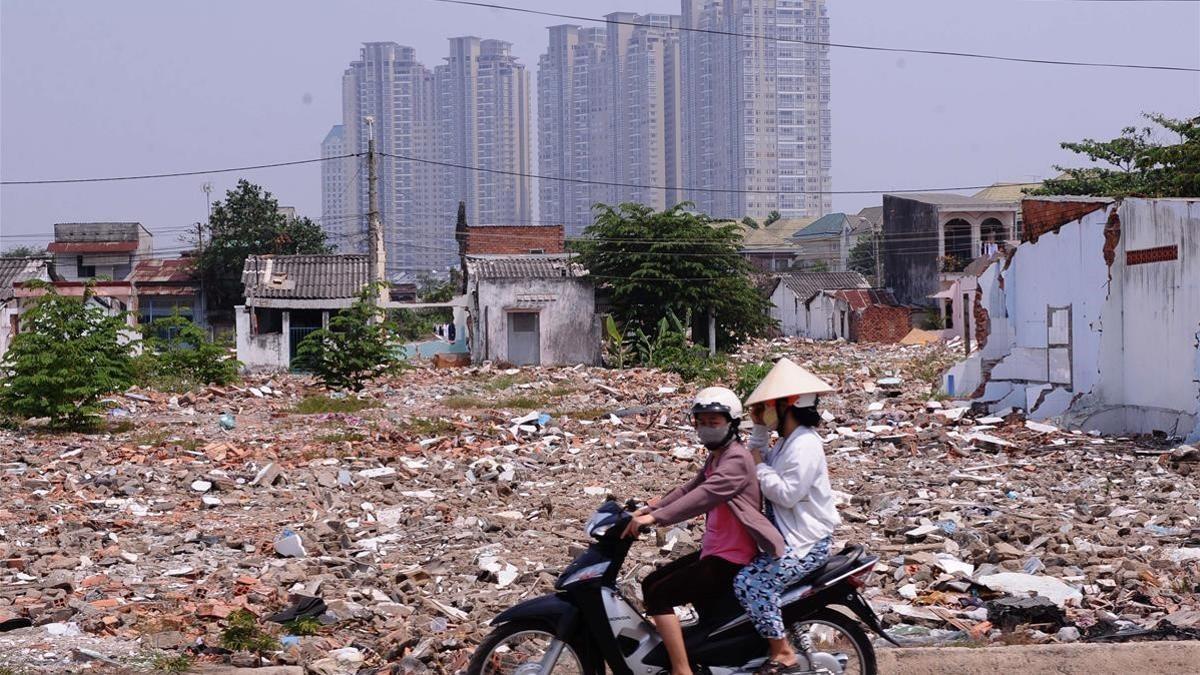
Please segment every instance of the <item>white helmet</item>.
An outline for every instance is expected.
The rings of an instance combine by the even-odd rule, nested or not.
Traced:
[[[713,412],[725,414],[735,423],[739,421],[744,413],[741,402],[735,393],[727,388],[719,387],[708,387],[697,393],[691,410],[692,416],[705,412]]]

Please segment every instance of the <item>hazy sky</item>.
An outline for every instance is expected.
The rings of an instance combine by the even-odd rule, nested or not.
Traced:
[[[450,36],[470,34],[507,40],[533,74],[554,19],[416,0],[76,0],[0,0],[0,177],[10,180],[158,173],[269,163],[318,157],[320,139],[341,118],[340,77],[364,41],[389,40],[414,47],[427,67],[441,63]],[[1052,164],[1074,159],[1056,146],[1060,140],[1114,136],[1146,110],[1177,116],[1200,114],[1200,74],[1007,63],[945,57],[902,55],[832,49],[833,178],[834,190],[926,188],[1046,177]],[[988,0],[830,0],[832,41],[1072,60],[1200,66],[1200,3]],[[50,233],[53,222],[135,220],[160,233],[157,248],[179,247],[175,232],[207,215],[201,184],[210,179],[219,198],[240,176],[219,175],[102,184],[0,187],[0,248],[37,241],[23,235]],[[319,164],[245,173],[304,215],[320,216]],[[502,0],[503,4],[594,16],[617,10],[679,12],[678,0]],[[834,208],[850,211],[882,201],[872,196],[836,196]]]

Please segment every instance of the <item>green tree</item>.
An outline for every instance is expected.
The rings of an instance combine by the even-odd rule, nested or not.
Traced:
[[[855,245],[850,251],[847,264],[847,268],[872,279],[876,272],[876,260],[877,236],[873,233],[868,233],[859,237]],[[882,280],[875,280],[876,285]]]
[[[403,367],[403,349],[397,325],[390,320],[379,320],[378,311],[373,305],[372,298],[378,292],[371,286],[364,288],[350,308],[340,311],[330,319],[328,328],[315,331],[304,338],[297,349],[299,365],[313,373],[327,388],[359,391],[372,379],[398,370]]]
[[[274,254],[318,254],[332,251],[321,228],[307,218],[291,218],[280,212],[277,200],[270,193],[245,180],[239,180],[236,189],[227,191],[225,199],[213,205],[212,215],[202,229],[204,234],[203,246],[196,265],[197,274],[203,281],[209,309],[219,312],[227,311],[243,301],[242,272],[246,258],[251,255]]]
[[[240,364],[237,360],[230,357],[228,346],[211,341],[205,331],[185,317],[177,315],[158,319],[143,328],[143,355],[150,363],[149,371],[156,377],[167,377],[193,384],[228,384],[236,379]]]
[[[741,220],[741,224],[747,228],[755,230],[759,229],[759,225],[757,221],[753,218],[748,215]]]
[[[14,339],[0,364],[0,410],[21,418],[46,417],[53,428],[79,428],[87,425],[101,409],[98,402],[108,394],[125,389],[133,383],[132,363],[126,323],[123,315],[109,315],[104,309],[89,302],[94,292],[90,284],[82,297],[61,296],[49,284],[29,282],[30,287],[43,288],[44,294],[34,300],[31,308],[22,314],[22,330]]]
[[[1079,168],[1053,167],[1065,175],[1044,181],[1041,187],[1027,191],[1034,195],[1085,195],[1107,197],[1141,196],[1146,197],[1200,197],[1200,117],[1184,120],[1175,120],[1159,114],[1143,114],[1147,119],[1177,137],[1178,142],[1162,142],[1157,137],[1161,132],[1151,127],[1125,127],[1118,138],[1105,141],[1090,139],[1061,143],[1062,148],[1084,156],[1099,165]]]
[[[749,337],[760,335],[774,323],[768,316],[769,302],[752,284],[750,264],[739,254],[743,234],[736,223],[715,223],[706,216],[687,211],[688,204],[680,204],[659,213],[644,205],[628,203],[616,207],[597,205],[595,223],[585,230],[586,237],[575,244],[580,260],[597,282],[610,287],[613,316],[628,330],[641,330],[648,334],[657,331],[660,319],[669,311],[679,316],[692,315],[705,332],[708,311],[714,312],[717,323],[717,345],[722,350],[731,349]]]
[[[37,257],[48,257],[48,252],[43,248],[22,245],[8,248],[0,253],[0,257],[20,258]]]
[[[763,223],[764,227],[768,227],[778,221],[782,219],[781,213],[777,210],[773,210],[768,213],[766,218]]]

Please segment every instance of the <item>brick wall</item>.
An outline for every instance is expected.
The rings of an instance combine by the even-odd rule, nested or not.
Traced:
[[[508,254],[528,254],[533,249],[548,254],[565,253],[564,229],[562,225],[548,226],[501,226],[467,227],[466,255]]]
[[[1036,242],[1041,235],[1058,230],[1061,226],[1079,219],[1092,212],[1107,207],[1107,201],[1072,201],[1025,199],[1022,204],[1023,230],[1021,234],[1022,241]]]
[[[857,342],[897,343],[911,331],[911,309],[907,307],[880,305],[871,305],[850,315],[850,340]]]
[[[981,350],[986,346],[988,337],[990,333],[990,316],[987,310],[983,305],[982,300],[982,288],[977,284],[973,305],[973,316],[975,323],[975,334],[974,338],[977,343],[977,349]]]

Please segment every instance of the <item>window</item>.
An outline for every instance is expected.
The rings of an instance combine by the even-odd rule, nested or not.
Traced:
[[[77,277],[82,278],[91,278],[96,276],[95,265],[84,265],[83,260],[83,256],[77,256]]]
[[[277,309],[267,308],[254,308],[254,313],[252,317],[254,324],[252,331],[253,334],[259,334],[282,333],[282,311]]]

